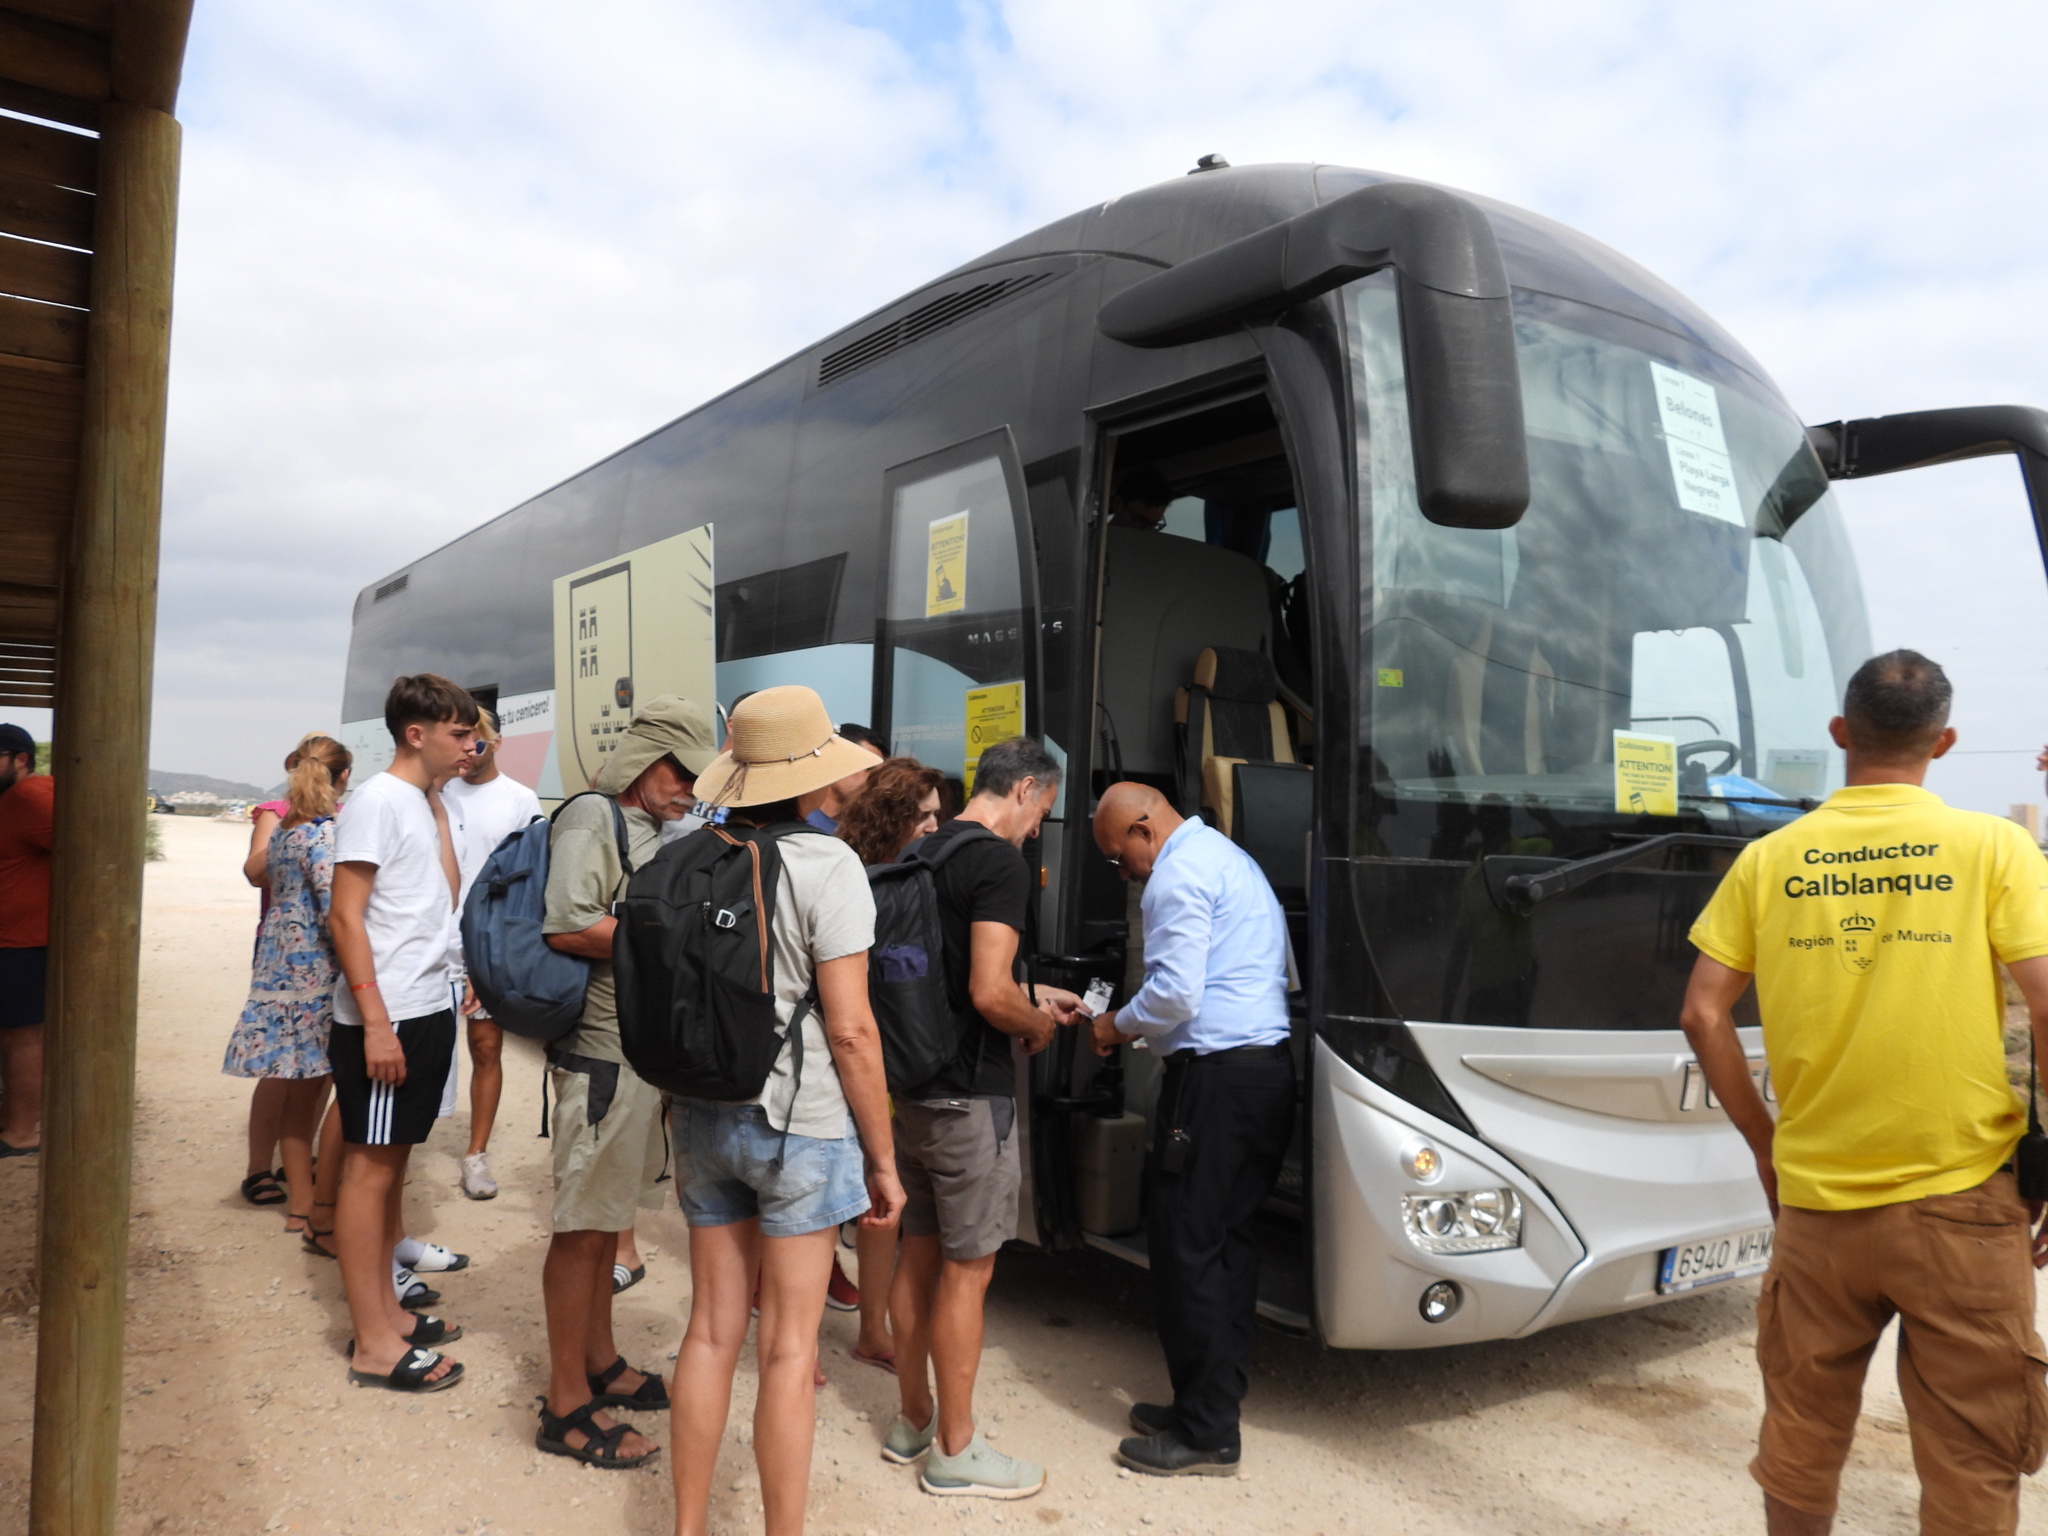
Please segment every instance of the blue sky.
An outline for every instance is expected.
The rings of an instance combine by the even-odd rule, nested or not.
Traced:
[[[2036,74],[2048,13],[2005,5],[1500,3],[1482,9],[1260,0],[1017,0],[716,4],[693,0],[591,0],[570,27],[538,0],[368,1],[328,8],[201,0],[181,113],[187,123],[154,762],[263,783],[303,729],[336,724],[350,604],[359,587],[956,262],[1075,208],[1185,171],[1198,154],[1365,165],[1494,195],[1581,227],[1675,282],[1744,339],[1810,420],[1994,400],[2048,404],[2048,214],[2027,182],[2047,149]],[[1879,643],[1917,643],[1953,666],[1967,749],[1942,786],[1984,809],[2042,794],[2020,751],[2048,736],[2048,598],[2010,466],[1980,463],[1846,491]]]

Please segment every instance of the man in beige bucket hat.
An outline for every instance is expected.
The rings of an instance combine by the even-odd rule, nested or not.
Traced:
[[[689,812],[696,780],[717,756],[712,716],[703,705],[671,694],[650,700],[614,742],[588,793],[558,810],[552,829],[543,931],[550,947],[592,962],[579,1026],[548,1049],[548,1081],[556,1102],[551,1128],[554,1178],[553,1235],[542,1274],[552,1373],[537,1443],[541,1449],[607,1468],[638,1466],[658,1453],[654,1443],[612,1419],[605,1409],[664,1411],[669,1402],[659,1375],[632,1370],[617,1352],[612,1333],[613,1264],[619,1233],[634,1227],[637,1208],[657,1208],[666,1153],[660,1094],[631,1071],[621,1048],[612,965],[613,905],[630,875],[660,851],[660,826]]]
[[[750,695],[733,709],[729,747],[697,780],[701,797],[733,811],[725,826],[691,834],[692,838],[745,837],[751,828],[772,828],[780,865],[770,926],[775,1012],[786,1034],[763,1090],[747,1103],[674,1096],[670,1111],[678,1198],[691,1230],[692,1306],[677,1364],[674,1436],[677,1501],[682,1528],[702,1529],[757,1277],[759,1378],[753,1439],[768,1530],[801,1526],[814,1432],[817,1343],[839,1224],[858,1216],[869,1229],[893,1227],[902,1207],[879,1041],[869,1000],[867,953],[874,939],[874,905],[864,870],[851,845],[802,823],[832,784],[874,762],[869,752],[837,735],[816,692],[788,685]]]

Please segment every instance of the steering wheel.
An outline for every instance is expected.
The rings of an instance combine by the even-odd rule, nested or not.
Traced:
[[[1732,772],[1740,761],[1741,753],[1738,745],[1722,739],[1704,739],[1679,745],[1676,750],[1676,756],[1681,766],[1688,766],[1687,759],[1711,753],[1718,753],[1722,756],[1719,764],[1705,770],[1708,777],[1723,775]]]

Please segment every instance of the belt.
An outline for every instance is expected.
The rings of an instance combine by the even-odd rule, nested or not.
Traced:
[[[1275,1060],[1291,1056],[1291,1046],[1285,1042],[1267,1045],[1243,1046],[1201,1053],[1190,1046],[1168,1054],[1162,1059],[1172,1062],[1192,1061],[1246,1063]]]

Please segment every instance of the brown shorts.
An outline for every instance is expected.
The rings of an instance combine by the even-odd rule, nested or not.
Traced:
[[[1866,1366],[1880,1334],[1893,1316],[1899,1316],[1898,1376],[1922,1488],[1921,1532],[1987,1536],[2017,1529],[2019,1476],[2039,1469],[2048,1443],[2048,1358],[2034,1329],[2034,1287],[2027,1216],[2011,1174],[2001,1172],[1976,1189],[1854,1211],[1780,1210],[1772,1263],[1759,1295],[1757,1350],[1767,1407],[1751,1474],[1769,1495],[1816,1516],[1834,1514],[1840,1473],[1856,1426]]]
[[[1016,1234],[1020,1171],[1014,1101],[983,1098],[895,1101],[894,1129],[897,1169],[907,1198],[900,1229],[905,1237],[939,1237],[943,1257],[962,1263],[992,1254]]]

